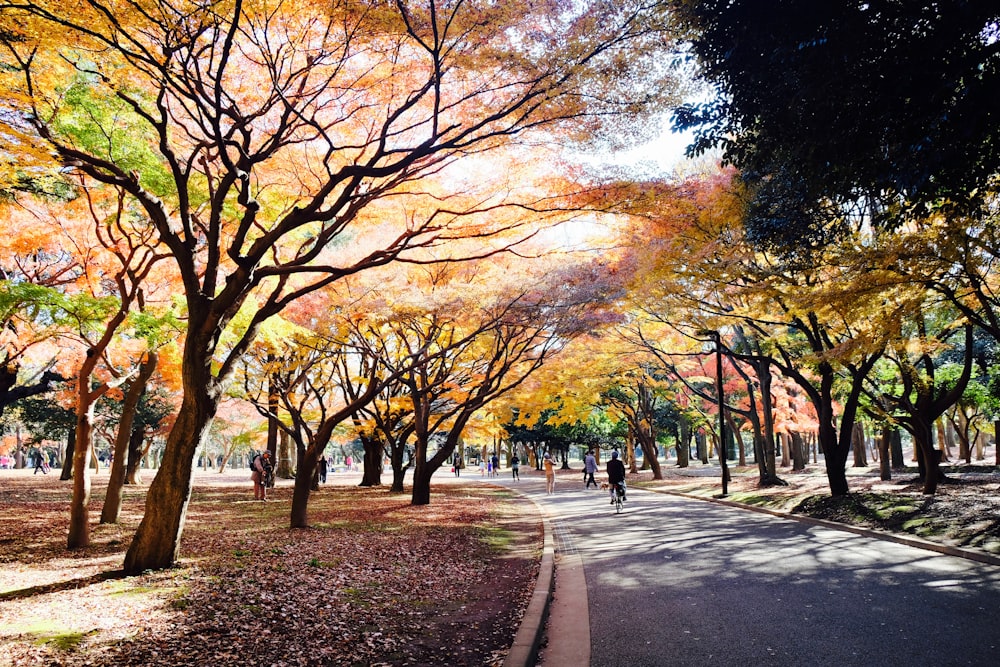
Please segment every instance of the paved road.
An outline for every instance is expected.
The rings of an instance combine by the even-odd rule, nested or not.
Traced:
[[[589,614],[591,665],[598,667],[661,665],[824,665],[839,666],[999,665],[1000,653],[1000,568],[833,529],[701,501],[632,490],[623,515],[616,515],[605,492],[589,491],[561,477],[555,495],[545,496],[542,484],[530,478],[518,487],[536,499],[553,521],[559,554],[581,559]],[[573,602],[564,588],[568,583],[557,566],[556,606]],[[576,631],[564,621],[553,641],[564,641]],[[550,655],[543,648],[542,661],[546,667],[565,667]],[[576,615],[578,628],[587,619],[580,609],[569,609],[569,619]]]

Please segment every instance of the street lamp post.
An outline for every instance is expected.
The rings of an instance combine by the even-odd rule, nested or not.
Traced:
[[[711,337],[716,353],[716,383],[719,419],[719,457],[722,479],[722,497],[726,497],[728,493],[729,472],[728,470],[724,407],[725,407],[722,365],[721,334],[716,330],[705,330],[698,333]]]

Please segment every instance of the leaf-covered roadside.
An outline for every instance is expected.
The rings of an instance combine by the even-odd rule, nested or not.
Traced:
[[[24,478],[4,482],[4,537],[0,545],[0,655],[12,665],[112,665],[129,664],[210,665],[499,665],[509,648],[535,582],[541,546],[541,523],[524,503],[483,486],[442,488],[429,507],[410,507],[408,496],[389,496],[384,489],[325,487],[311,504],[312,529],[287,530],[290,489],[279,488],[268,503],[248,502],[246,487],[197,487],[184,537],[182,568],[127,578],[107,578],[107,572],[119,569],[129,527],[97,530],[95,544],[79,555],[65,553],[65,506],[57,498],[67,490],[47,480]],[[139,494],[130,499],[127,522],[138,521]]]

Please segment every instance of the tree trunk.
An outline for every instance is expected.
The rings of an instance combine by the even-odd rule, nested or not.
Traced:
[[[76,445],[73,450],[73,499],[70,504],[69,521],[69,535],[66,542],[67,549],[76,549],[90,545],[90,469],[87,465],[87,457],[90,453],[91,419],[93,412],[93,403],[82,416],[78,415],[76,422]]]
[[[221,392],[214,390],[214,382],[209,382],[207,370],[197,378],[186,378],[182,404],[175,423],[168,437],[158,471],[148,490],[145,506],[145,513],[125,557],[124,569],[127,574],[138,574],[146,570],[157,570],[171,567],[178,557],[182,533],[192,488],[192,461],[203,439],[207,438]]]
[[[108,485],[100,521],[103,524],[115,524],[119,520],[123,499],[123,489],[125,482],[129,446],[133,433],[133,426],[139,402],[146,389],[147,383],[156,369],[157,355],[151,351],[142,363],[138,375],[130,385],[123,402],[122,411],[114,446]]]
[[[364,487],[374,487],[381,486],[381,474],[383,470],[383,459],[382,454],[383,448],[381,442],[373,438],[365,437],[361,438],[364,450],[363,473],[359,486]]]
[[[996,420],[994,423],[994,435],[995,457],[995,465],[1000,466],[1000,420]]]
[[[890,449],[892,438],[892,431],[889,427],[884,427],[882,433],[878,446],[879,457],[880,477],[881,481],[891,481]]]
[[[143,426],[133,427],[129,442],[126,478],[125,485],[138,485],[141,481],[141,464],[149,448],[145,441],[145,435]]]
[[[891,437],[890,447],[891,461],[891,469],[900,470],[905,467],[905,458],[903,452],[901,434],[899,428],[893,427],[890,429]]]
[[[863,425],[857,421],[852,428],[851,439],[851,447],[853,454],[853,467],[868,467],[866,452],[867,445]]]
[[[663,480],[661,466],[657,456],[657,447],[652,434],[644,433],[638,439],[639,445],[643,452],[644,458],[644,467],[648,466],[652,473],[654,480]]]
[[[682,468],[689,467],[690,453],[690,432],[686,421],[682,421],[679,427],[675,428],[675,449],[677,456],[677,467]],[[597,451],[598,455],[600,451],[598,447]]]
[[[69,429],[66,442],[67,442],[62,471],[60,477],[60,481],[67,481],[71,479],[73,475],[73,463],[75,456],[75,451],[76,431],[75,426]]]
[[[805,443],[799,431],[793,431],[790,435],[790,442],[789,446],[792,460],[792,467],[794,471],[800,471],[805,469],[806,465],[806,452]]]
[[[295,472],[292,465],[292,443],[287,432],[283,430],[279,432],[278,445],[279,452],[274,476],[275,478],[290,479],[295,478]]]
[[[318,454],[313,453],[314,447],[303,449],[299,458],[295,476],[291,509],[290,528],[308,528],[308,503],[312,489],[313,479],[317,471]]]
[[[935,449],[933,443],[933,425],[917,415],[911,420],[919,473],[919,478],[923,483],[922,492],[927,495],[933,495],[936,491],[937,486],[940,479],[940,450]]]

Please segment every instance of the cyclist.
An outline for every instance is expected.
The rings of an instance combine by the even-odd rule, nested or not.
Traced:
[[[610,490],[611,505],[615,503],[615,494],[619,483],[622,488],[622,500],[625,501],[625,467],[623,463],[619,458],[619,452],[616,450],[611,452],[611,457],[606,466]]]

